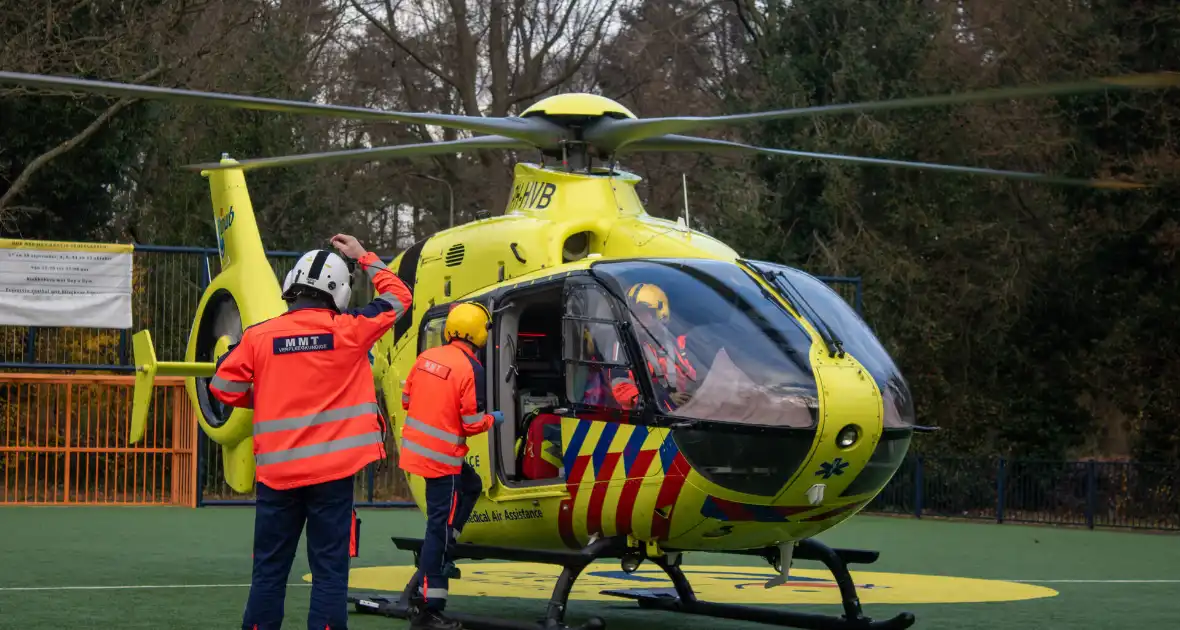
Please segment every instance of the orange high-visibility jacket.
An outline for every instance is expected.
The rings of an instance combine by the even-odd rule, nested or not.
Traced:
[[[456,339],[450,343],[426,350],[419,356],[407,377],[402,396],[402,406],[408,413],[403,427],[399,464],[405,471],[427,478],[435,478],[460,473],[463,460],[467,453],[466,438],[490,430],[494,420],[486,411],[484,372],[470,345]]]
[[[684,353],[686,346],[686,336],[682,335],[676,338],[677,348],[669,355],[660,349],[645,341],[642,344],[649,373],[653,376],[662,390],[674,389],[683,392],[688,390],[690,380],[696,380],[696,372]],[[624,409],[632,408],[639,391],[635,383],[633,374],[629,371],[626,378],[614,378],[611,383],[612,392],[615,398]],[[671,359],[673,369],[669,369],[669,359]],[[657,396],[661,396],[663,392],[657,391]],[[671,405],[668,399],[665,403]]]
[[[385,457],[384,426],[377,401],[368,354],[372,346],[409,308],[412,298],[408,287],[370,251],[358,260],[380,295],[365,307],[338,312],[327,308],[299,308],[247,328],[239,341],[220,360],[209,391],[224,404],[253,409],[253,433],[257,480],[272,488],[282,490],[336,480],[353,475],[369,463]]]

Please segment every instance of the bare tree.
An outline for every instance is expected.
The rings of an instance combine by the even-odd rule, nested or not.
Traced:
[[[390,0],[347,0],[369,27],[367,43],[384,43],[385,67],[392,67],[392,81],[383,86],[387,98],[395,94],[400,103],[411,109],[439,108],[452,114],[504,116],[516,113],[539,98],[560,90],[589,63],[611,32],[621,0],[492,0],[488,2],[467,2],[463,0],[423,0],[413,3]],[[481,169],[468,192],[477,195],[476,207],[498,207],[506,194],[506,168],[493,154],[480,155]],[[437,159],[443,178],[456,183],[462,179],[454,160]]]

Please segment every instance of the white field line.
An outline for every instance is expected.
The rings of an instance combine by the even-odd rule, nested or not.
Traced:
[[[243,588],[251,586],[248,582],[240,584],[183,584],[161,585],[124,585],[72,586],[17,587],[0,587],[0,592],[60,591],[85,590],[125,590],[148,589],[183,589],[206,588]],[[301,582],[288,584],[287,586],[310,586],[310,583]]]
[[[1040,584],[1045,583],[1089,583],[1104,584],[1127,583],[1180,583],[1180,579],[1079,579],[1059,579],[1039,580],[1015,579],[1013,580],[1002,580],[1011,582]]]

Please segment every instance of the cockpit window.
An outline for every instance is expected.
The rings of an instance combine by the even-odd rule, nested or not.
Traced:
[[[765,262],[749,262],[750,266],[761,274],[787,297],[794,295],[799,298],[802,314],[817,328],[826,325],[840,342],[844,350],[862,364],[872,374],[884,398],[884,425],[885,429],[910,427],[916,423],[913,401],[908,385],[886,350],[864,321],[838,293],[817,278],[797,269]]]
[[[691,419],[769,426],[813,429],[817,424],[818,395],[809,357],[812,340],[803,327],[745,270],[730,262],[694,259],[670,261],[625,261],[596,263],[591,270],[627,305],[630,328],[643,355],[633,361],[633,370],[649,380],[661,414]]]

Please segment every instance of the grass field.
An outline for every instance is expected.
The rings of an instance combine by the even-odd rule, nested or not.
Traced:
[[[173,509],[169,508],[0,507],[0,629],[100,628],[237,628],[248,588],[253,511],[249,508]],[[1076,629],[1180,628],[1180,536],[860,516],[819,537],[830,545],[881,550],[881,561],[855,570],[1024,581],[1058,590],[1058,596],[1012,602],[892,605],[865,603],[866,614],[880,620],[907,609],[919,618],[915,628],[948,629]],[[572,601],[566,621],[577,621],[594,614],[605,618],[609,630],[756,628],[769,626],[638,610],[633,602]],[[417,512],[397,510],[362,510],[363,530],[361,557],[354,560],[354,568],[410,563],[410,555],[398,552],[388,540],[390,535],[421,536],[422,520]],[[486,597],[452,597],[453,609],[533,620],[544,610],[545,600]],[[286,628],[304,628],[309,589],[301,577],[307,573],[306,559],[296,559],[287,599]],[[685,565],[748,565],[765,570],[765,562],[720,556],[686,556]],[[407,628],[400,620],[352,615],[351,629]],[[836,605],[803,605],[802,610],[838,614]],[[817,563],[799,562],[797,569],[820,568]]]

